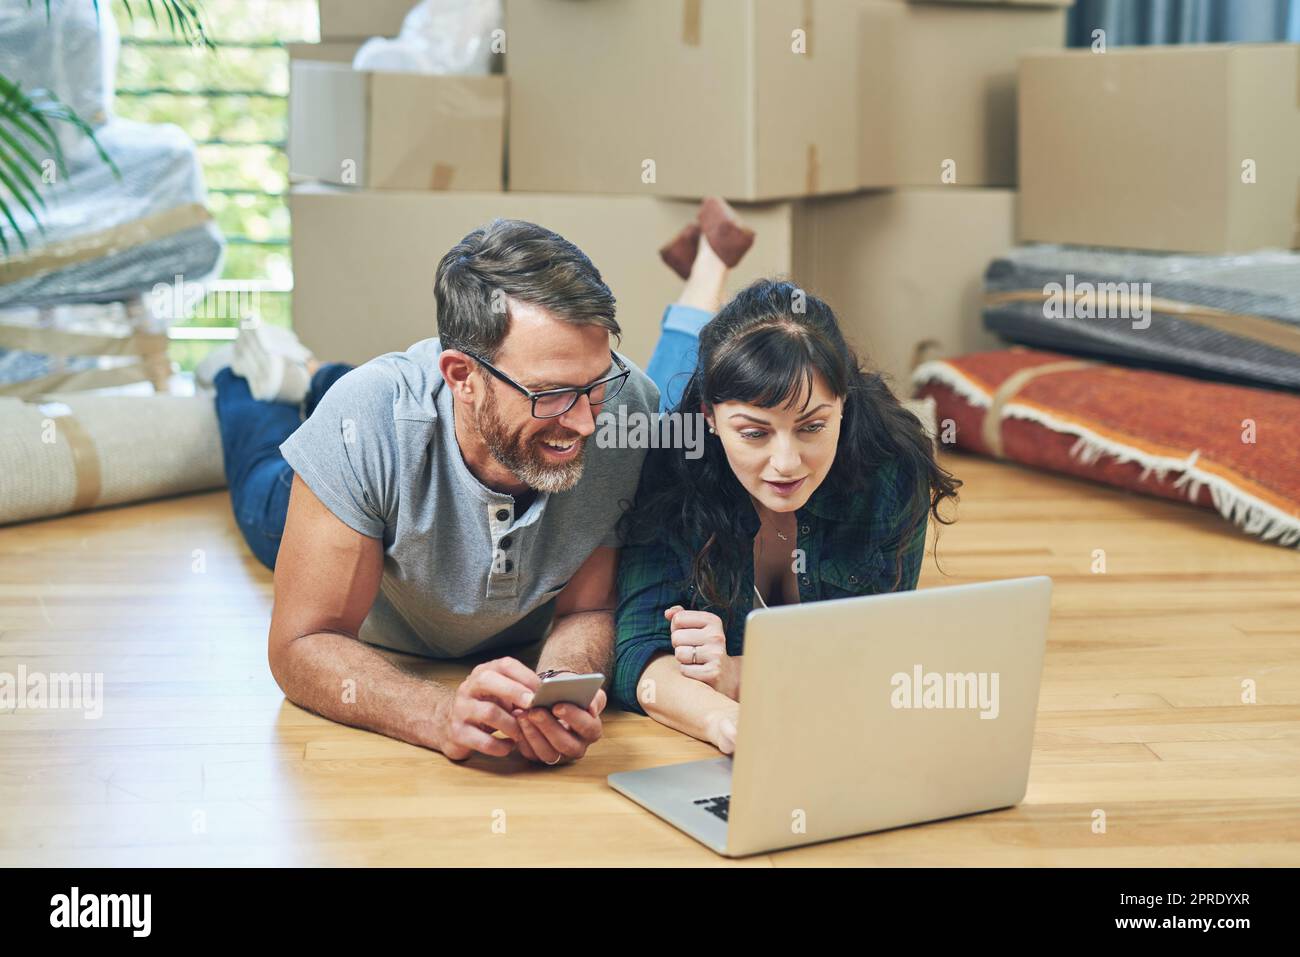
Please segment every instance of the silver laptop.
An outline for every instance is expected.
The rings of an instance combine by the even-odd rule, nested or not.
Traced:
[[[740,720],[734,756],[611,774],[610,786],[720,854],[735,857],[1012,806],[1022,801],[1026,790],[1050,606],[1051,579],[1040,576],[754,610],[746,620]]]

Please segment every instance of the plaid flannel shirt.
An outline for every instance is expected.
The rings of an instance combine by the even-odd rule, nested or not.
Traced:
[[[928,513],[906,542],[899,542],[914,499],[923,496],[928,504],[929,490],[922,477],[905,476],[892,458],[878,467],[869,490],[855,495],[840,491],[824,481],[796,514],[797,541],[791,548],[802,550],[803,562],[796,564],[800,603],[915,589],[923,559]],[[664,652],[672,653],[670,627],[662,612],[673,605],[717,613],[724,621],[728,655],[742,655],[745,618],[753,607],[754,573],[751,548],[746,554],[739,597],[728,618],[725,610],[706,605],[689,579],[693,554],[679,544],[661,541],[623,546],[619,564],[613,699],[624,709],[645,714],[637,699],[637,685],[650,659]],[[751,508],[744,519],[747,535],[756,535],[761,521]],[[902,552],[902,576],[896,587],[894,581],[900,548]]]

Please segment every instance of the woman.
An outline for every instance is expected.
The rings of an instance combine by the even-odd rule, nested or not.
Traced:
[[[878,374],[863,372],[827,304],[787,282],[759,280],[717,311],[728,268],[705,237],[698,245],[683,297],[665,315],[663,339],[648,370],[679,413],[703,413],[708,426],[702,456],[690,459],[682,449],[653,450],[647,457],[635,503],[623,521],[626,543],[620,561],[614,696],[622,705],[732,753],[738,720],[744,620],[751,608],[916,588],[929,518],[961,484],[936,463],[931,444],[916,417],[902,407]],[[693,333],[698,333],[698,357],[693,359]]]

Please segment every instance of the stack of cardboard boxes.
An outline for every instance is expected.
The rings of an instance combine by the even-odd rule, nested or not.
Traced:
[[[287,45],[291,58],[311,59],[350,63],[363,42],[373,36],[394,37],[399,33],[404,17],[415,4],[414,0],[318,0],[319,27],[320,43],[296,43]]]
[[[681,281],[658,260],[657,249],[692,217],[699,196],[723,194],[759,235],[733,277],[733,290],[760,276],[786,276],[830,303],[865,360],[890,374],[900,392],[920,346],[952,355],[993,344],[979,323],[983,267],[1015,241],[1016,70],[1023,53],[1062,48],[1066,0],[967,2],[963,0],[506,0],[505,77],[402,77],[361,74],[299,59],[294,65],[290,141],[291,173],[314,180],[293,189],[294,319],[300,335],[322,357],[358,362],[435,333],[433,275],[440,257],[469,230],[497,216],[531,219],[555,230],[587,251],[618,298],[624,352],[644,365],[658,336],[662,308],[680,293]],[[370,16],[371,5],[357,5],[353,16]]]

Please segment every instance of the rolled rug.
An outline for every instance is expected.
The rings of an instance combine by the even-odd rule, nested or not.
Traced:
[[[63,394],[32,401],[0,397],[0,525],[76,511],[225,486],[221,440],[211,397],[147,396],[118,396]]]
[[[992,262],[985,273],[984,325],[1003,339],[1034,348],[1044,347],[1114,362],[1252,386],[1300,390],[1300,252],[1265,250],[1243,255],[1215,256],[1145,252],[1031,243],[1011,250]]]
[[[1048,352],[1012,348],[923,363],[912,374],[918,396],[936,400],[940,443],[1135,491],[1214,509],[1247,533],[1287,547],[1300,546],[1300,397],[1288,393],[1204,381],[1165,373],[1110,365]]]

